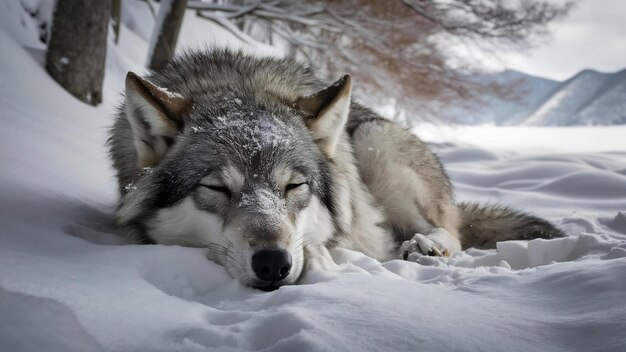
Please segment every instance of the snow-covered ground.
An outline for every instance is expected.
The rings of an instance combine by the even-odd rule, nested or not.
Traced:
[[[126,18],[119,47],[109,46],[103,105],[93,108],[76,101],[53,82],[16,33],[0,29],[0,309],[0,351],[202,351],[206,350],[329,351],[396,351],[435,350],[488,351],[624,351],[626,341],[626,216],[618,212],[626,212],[626,131],[623,127],[570,129],[532,128],[419,129],[415,131],[434,143],[453,180],[460,199],[490,201],[516,206],[546,217],[558,224],[570,236],[559,240],[499,243],[498,250],[468,250],[448,259],[424,258],[420,264],[396,260],[384,264],[349,250],[335,258],[342,268],[338,273],[311,273],[303,285],[284,287],[268,294],[243,286],[229,277],[222,267],[206,260],[202,250],[170,246],[122,245],[108,225],[116,200],[116,188],[103,144],[127,69],[141,71],[149,38],[127,28],[137,18]],[[213,27],[188,15],[181,36],[196,40]]]

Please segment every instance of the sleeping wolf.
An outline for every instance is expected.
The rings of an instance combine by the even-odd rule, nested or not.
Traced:
[[[506,207],[455,202],[450,181],[438,159],[420,139],[395,123],[382,117],[351,99],[352,81],[347,75],[330,85],[317,78],[313,69],[291,59],[261,58],[226,50],[187,54],[174,60],[164,69],[145,77],[128,72],[125,96],[110,135],[110,151],[122,196],[114,219],[132,239],[143,242],[207,248],[207,258],[224,266],[231,275],[247,285],[267,290],[294,283],[309,269],[332,270],[335,265],[331,256],[333,249],[341,247],[358,251],[382,261],[419,255],[449,256],[467,247],[493,248],[499,240],[561,237],[561,232],[544,220]]]

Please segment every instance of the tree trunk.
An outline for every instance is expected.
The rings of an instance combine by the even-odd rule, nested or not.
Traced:
[[[112,11],[111,13],[112,27],[114,34],[114,40],[115,44],[118,44],[119,40],[120,31],[121,23],[121,1],[123,0],[112,0]]]
[[[161,69],[166,66],[174,55],[179,32],[181,27],[185,11],[187,4],[187,0],[162,0],[160,6],[158,16],[152,34],[149,51],[147,64],[150,69],[157,70]]]
[[[51,34],[46,57],[46,69],[53,78],[70,93],[82,101],[95,106],[102,102],[102,86],[104,77],[108,26],[111,10],[111,0],[58,0],[54,15]]]

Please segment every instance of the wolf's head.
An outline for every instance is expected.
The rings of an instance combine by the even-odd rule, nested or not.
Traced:
[[[268,289],[295,282],[301,274],[304,264],[304,247],[311,243],[319,244],[329,239],[333,232],[330,165],[342,137],[349,110],[351,89],[350,77],[346,76],[324,90],[290,101],[257,96],[252,90],[238,92],[228,88],[187,97],[170,91],[130,72],[126,80],[126,98],[123,110],[131,128],[138,169],[144,170],[127,189],[116,216],[118,223],[138,227],[154,242],[207,248],[209,258],[223,265],[232,276],[251,286]]]

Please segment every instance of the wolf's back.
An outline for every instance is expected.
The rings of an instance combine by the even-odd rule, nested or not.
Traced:
[[[460,232],[462,236],[462,247],[465,248],[473,247],[478,248],[495,248],[496,242],[510,240],[529,240],[537,238],[543,238],[547,239],[565,236],[561,231],[545,220],[515,209],[497,205],[490,204],[468,203],[460,203],[459,207],[461,215],[461,221]]]

